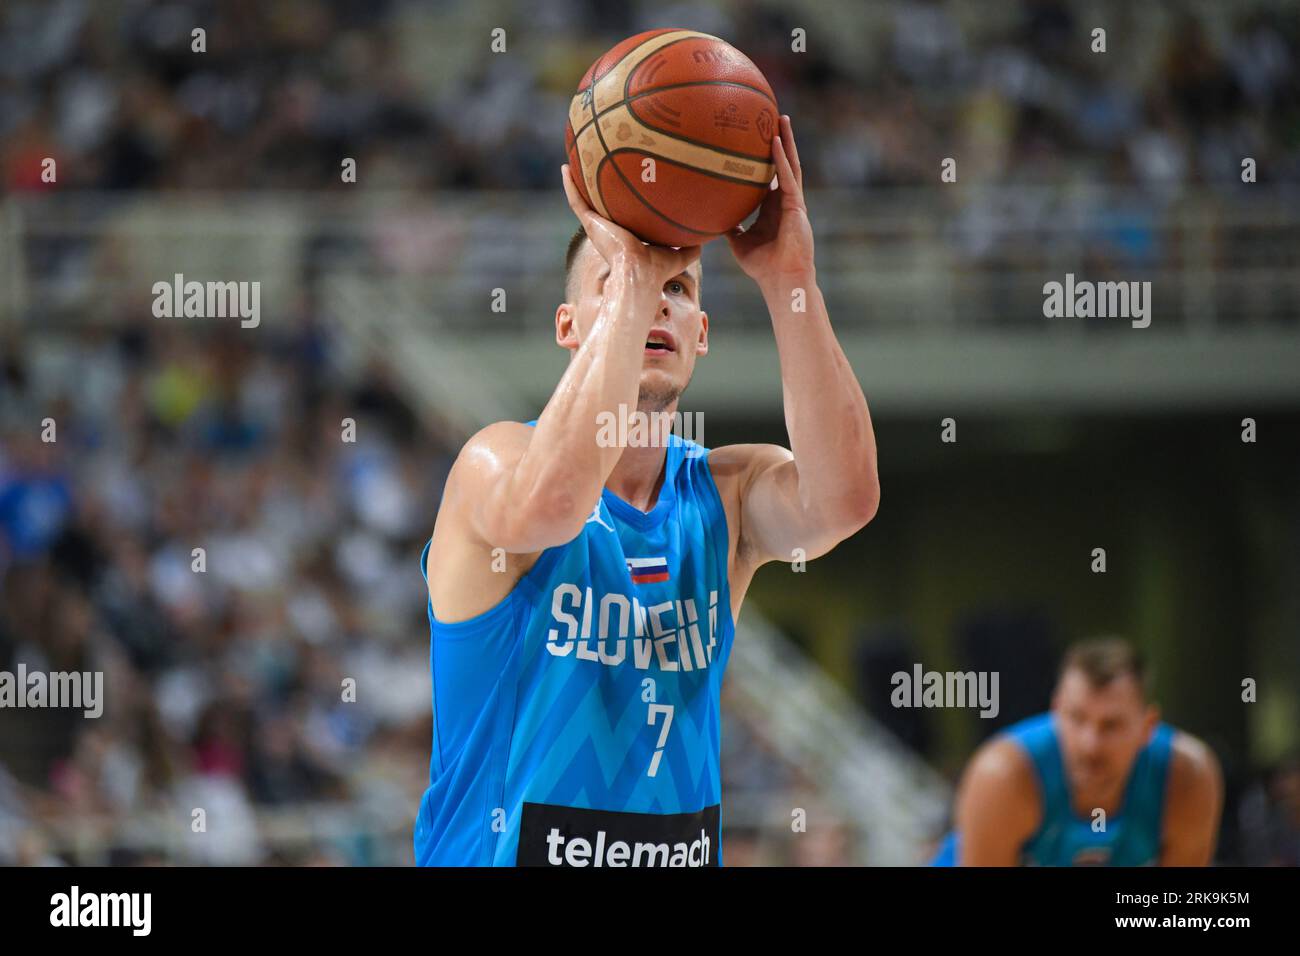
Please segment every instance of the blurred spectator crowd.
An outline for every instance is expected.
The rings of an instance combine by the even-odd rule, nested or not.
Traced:
[[[1018,183],[1088,177],[1175,191],[1188,184],[1239,185],[1242,156],[1257,160],[1260,182],[1300,180],[1300,141],[1290,134],[1300,114],[1300,11],[1286,3],[1140,5],[1033,0],[996,5],[918,0],[873,4],[744,0],[693,4],[562,0],[421,3],[414,0],[168,0],[11,0],[0,14],[0,128],[7,190],[41,189],[40,158],[56,158],[64,186],[107,189],[324,188],[339,185],[341,157],[357,158],[363,183],[412,189],[553,189],[562,151],[562,122],[578,79],[594,59],[624,36],[664,25],[686,25],[724,37],[750,56],[769,78],[782,109],[794,117],[812,188],[932,184],[942,156],[960,156],[962,179]],[[506,52],[489,52],[490,30],[506,30]],[[1092,29],[1107,28],[1107,52],[1092,52]],[[191,30],[205,29],[206,52],[191,53]],[[806,30],[806,52],[791,52],[793,29]]]
[[[276,336],[214,335],[144,323],[95,328],[78,337],[7,343],[0,375],[0,662],[2,670],[104,672],[104,716],[90,721],[77,710],[6,710],[0,717],[0,860],[31,862],[83,838],[125,860],[165,850],[209,862],[259,862],[264,856],[250,810],[339,800],[399,825],[411,815],[428,757],[427,630],[416,561],[447,464],[445,450],[418,433],[412,416],[377,372],[349,386],[327,376],[323,338],[306,319],[297,330]],[[114,828],[132,814],[157,813],[161,819],[139,840]],[[344,844],[335,851],[350,862],[374,862],[372,848]],[[206,809],[208,839],[190,829],[193,808]],[[344,441],[343,419],[356,420],[357,441]],[[43,442],[36,426],[44,420],[55,429]],[[355,682],[354,702],[346,699],[344,679]],[[94,839],[97,824],[108,834],[106,847]]]

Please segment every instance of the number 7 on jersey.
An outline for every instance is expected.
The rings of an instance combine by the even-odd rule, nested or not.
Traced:
[[[653,757],[647,772],[648,776],[655,777],[672,722],[674,710],[673,705],[659,704],[650,704],[648,708],[647,723],[652,726],[656,723],[656,715],[662,713],[665,717]]]

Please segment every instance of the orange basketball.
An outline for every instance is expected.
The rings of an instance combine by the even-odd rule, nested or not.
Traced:
[[[571,103],[566,130],[566,149],[575,185],[595,211],[651,243],[677,247],[704,244],[739,225],[762,201],[776,172],[771,160],[771,140],[777,129],[778,108],[770,86],[758,68],[741,52],[717,37],[686,29],[657,29],[625,39],[599,58],[586,72]]]

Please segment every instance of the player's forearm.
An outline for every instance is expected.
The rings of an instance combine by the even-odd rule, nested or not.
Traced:
[[[603,421],[616,421],[636,409],[646,340],[657,313],[659,286],[616,264],[606,281],[602,307],[537,421],[536,438],[521,463],[519,479],[524,487],[561,487],[572,489],[573,509],[578,518],[585,517],[591,510],[623,450],[612,443],[598,443]]]
[[[805,510],[853,522],[873,514],[879,497],[875,438],[864,393],[834,334],[822,294],[813,275],[784,278],[763,286],[762,291],[773,322],[781,370],[786,425],[799,477],[799,495]],[[804,311],[794,310],[801,299]]]

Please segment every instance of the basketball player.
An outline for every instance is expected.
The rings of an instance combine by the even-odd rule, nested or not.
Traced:
[[[1049,712],[1016,723],[978,749],[963,776],[956,801],[956,832],[947,837],[933,865],[996,866],[1025,865],[1204,866],[1212,861],[1222,805],[1222,777],[1214,754],[1201,740],[1159,721],[1158,708],[1147,699],[1142,661],[1124,640],[1105,639],[1076,645],[1065,658]]]
[[[566,299],[555,312],[555,342],[570,352],[568,367],[536,421],[492,423],[467,441],[449,474],[431,540],[421,556],[429,591],[434,724],[430,779],[414,827],[415,856],[420,865],[720,866],[720,688],[741,603],[755,570],[765,562],[822,555],[873,518],[879,497],[874,437],[864,395],[832,331],[814,273],[813,242],[789,117],[783,117],[772,144],[778,186],[766,195],[754,224],[727,237],[740,268],[758,284],[770,311],[780,360],[790,450],[774,445],[737,445],[708,450],[673,433],[643,444],[610,442],[600,423],[655,412],[671,416],[709,344],[707,315],[700,309],[700,249],[653,247],[591,210],[562,166],[563,187],[582,226],[569,249]],[[802,289],[807,311],[795,311],[796,289]]]

